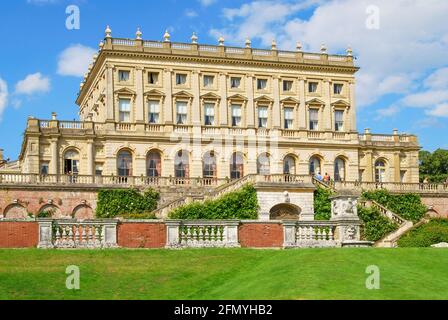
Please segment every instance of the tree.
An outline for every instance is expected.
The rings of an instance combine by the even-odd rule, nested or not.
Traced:
[[[422,151],[419,153],[420,175],[420,180],[423,181],[425,177],[428,177],[429,181],[436,183],[445,182],[448,177],[448,150],[438,149],[432,153],[426,151]]]

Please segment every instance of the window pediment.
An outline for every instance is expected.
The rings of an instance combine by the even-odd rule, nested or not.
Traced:
[[[306,103],[309,105],[325,105],[325,102],[319,99],[315,98],[312,99],[307,101]]]
[[[271,98],[265,95],[263,95],[254,99],[255,102],[264,102],[271,103],[275,101]]]
[[[333,106],[337,106],[348,107],[351,105],[349,103],[344,100],[340,100],[342,99],[336,101],[330,104]]]
[[[145,96],[149,96],[164,97],[165,95],[162,91],[155,89],[151,89],[153,90],[150,90],[144,93]]]
[[[236,95],[233,95],[229,97],[228,96],[228,100],[237,101],[246,101],[248,100],[245,96],[238,94],[234,94]]]
[[[126,95],[136,95],[136,92],[128,88],[124,88],[117,90],[114,92],[115,94]]]
[[[288,98],[285,98],[279,101],[282,103],[285,104],[298,104],[300,103],[299,100],[296,99],[291,97],[286,97]]]
[[[201,94],[201,99],[215,100],[219,100],[222,98],[218,95],[210,92],[202,95]]]
[[[173,93],[173,97],[180,98],[189,98],[187,99],[193,98],[193,95],[185,91],[181,91],[179,92],[178,92],[174,94]]]

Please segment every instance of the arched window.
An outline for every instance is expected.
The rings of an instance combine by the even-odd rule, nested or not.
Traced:
[[[238,152],[236,152],[232,154],[230,166],[230,175],[231,179],[239,179],[243,177],[244,175],[244,159],[242,154]]]
[[[270,175],[270,159],[269,154],[265,153],[262,153],[257,159],[257,174],[262,175]]]
[[[68,175],[77,174],[79,173],[79,152],[75,150],[69,150],[65,152],[64,157],[64,174]]]
[[[159,152],[157,151],[150,151],[147,156],[147,176],[150,177],[160,177],[161,175],[161,156]]]
[[[320,157],[314,156],[310,159],[309,166],[309,171],[310,175],[314,175],[321,174],[322,170]]]
[[[203,177],[206,178],[216,178],[217,174],[216,163],[216,157],[214,151],[210,151],[206,153],[205,154],[203,158]]]
[[[386,165],[384,161],[382,160],[377,160],[375,163],[375,182],[382,183],[382,182],[386,182]]]
[[[117,160],[117,172],[118,176],[126,177],[128,176],[132,176],[132,155],[129,151],[123,150],[118,153]]]
[[[296,173],[296,169],[295,160],[293,156],[289,155],[285,157],[283,161],[283,173],[289,175],[295,175]]]
[[[174,164],[175,168],[175,177],[178,178],[188,178],[189,176],[189,157],[188,152],[184,150],[181,150],[176,153]]]
[[[340,157],[337,157],[334,163],[334,180],[337,181],[345,181],[346,179],[346,173],[345,164],[345,160]]]

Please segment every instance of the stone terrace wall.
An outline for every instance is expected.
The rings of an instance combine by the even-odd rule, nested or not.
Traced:
[[[0,221],[0,248],[32,248],[37,246],[38,242],[38,223],[33,221],[34,222],[7,221]]]
[[[428,212],[431,217],[436,218],[448,218],[448,195],[439,194],[434,194],[436,195],[422,195],[422,202],[431,209]]]
[[[161,248],[165,247],[166,243],[166,225],[162,222],[123,222],[118,225],[118,246],[126,248]]]
[[[252,248],[279,248],[283,247],[284,239],[284,235],[283,226],[282,222],[245,222],[239,226],[239,239],[241,247]]]

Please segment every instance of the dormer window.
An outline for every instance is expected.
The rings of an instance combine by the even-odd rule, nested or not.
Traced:
[[[121,82],[125,82],[129,81],[130,77],[130,73],[129,71],[121,70],[120,70],[118,74],[119,78],[120,83]]]
[[[257,89],[260,90],[266,90],[267,88],[267,79],[257,79]]]
[[[176,74],[176,85],[181,86],[181,85],[185,85],[187,81],[187,74]]]
[[[151,84],[157,84],[158,82],[159,73],[155,72],[149,72],[148,75],[148,83]]]
[[[308,85],[308,92],[311,93],[316,93],[318,88],[318,83],[316,82],[309,82]]]

